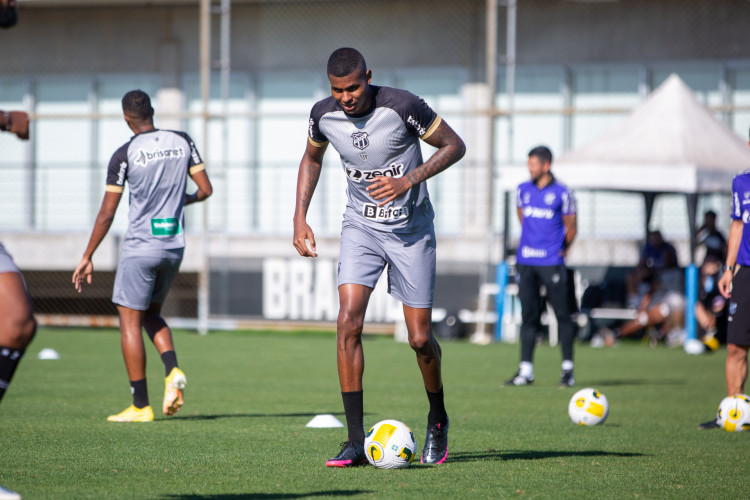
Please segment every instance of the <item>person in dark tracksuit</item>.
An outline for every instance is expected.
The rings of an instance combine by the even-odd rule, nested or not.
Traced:
[[[521,360],[518,372],[504,383],[508,386],[528,385],[534,381],[533,356],[537,333],[541,330],[540,319],[544,303],[539,290],[543,284],[546,290],[546,300],[552,307],[557,318],[559,335],[563,358],[560,387],[570,387],[574,386],[573,365],[573,353],[574,327],[568,300],[568,277],[565,262],[565,256],[576,235],[577,228],[575,199],[571,191],[564,185],[558,182],[551,172],[552,152],[545,146],[538,146],[530,151],[528,157],[528,167],[531,179],[519,185],[516,192],[517,212],[522,228],[517,257],[517,275],[522,313],[521,340]]]

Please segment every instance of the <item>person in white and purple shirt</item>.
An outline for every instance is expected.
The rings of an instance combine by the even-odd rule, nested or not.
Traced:
[[[725,269],[718,283],[720,293],[729,300],[727,338],[727,356],[725,365],[726,395],[731,396],[744,393],[748,372],[748,354],[750,350],[750,227],[750,168],[736,175],[732,183],[732,221],[729,232]],[[710,429],[720,427],[715,419],[698,425],[700,429]]]
[[[552,306],[557,319],[559,336],[563,357],[560,387],[570,387],[574,385],[573,366],[573,343],[575,331],[568,300],[568,276],[565,264],[565,256],[577,233],[576,204],[572,192],[564,185],[558,182],[551,172],[552,152],[545,146],[538,146],[530,151],[528,157],[528,167],[531,179],[519,185],[516,194],[517,212],[522,228],[517,255],[517,275],[522,313],[521,338],[521,360],[518,372],[504,384],[510,386],[528,385],[534,381],[533,356],[537,334],[541,329],[540,318],[545,302],[539,291],[542,284],[546,290],[546,300]]]

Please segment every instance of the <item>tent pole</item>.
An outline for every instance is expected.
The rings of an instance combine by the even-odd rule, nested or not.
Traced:
[[[645,230],[644,241],[648,238],[648,234],[650,230],[650,222],[652,217],[654,202],[657,193],[651,192],[644,192],[645,210]]]
[[[696,226],[696,222],[698,198],[698,193],[687,193],[686,196],[688,213],[690,245],[690,263],[695,264],[696,240],[697,233]]]

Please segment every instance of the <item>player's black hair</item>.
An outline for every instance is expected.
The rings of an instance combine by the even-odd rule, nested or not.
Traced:
[[[150,96],[141,90],[132,90],[125,94],[125,95],[122,99],[122,104],[123,112],[131,117],[139,119],[148,119],[152,117],[154,113],[154,109],[151,105]]]
[[[713,210],[709,210],[711,209],[704,211],[704,217],[712,217],[716,218],[717,216],[716,212]]]
[[[544,146],[537,146],[530,150],[528,154],[529,157],[535,156],[540,159],[543,164],[547,162],[551,163],[553,158],[552,152],[548,147]]]
[[[355,71],[360,70],[363,77],[367,69],[365,60],[361,53],[354,48],[344,48],[340,48],[334,51],[329,58],[327,66],[327,74],[336,77],[343,77],[349,75]]]
[[[17,23],[18,19],[15,0],[10,0],[4,5],[0,5],[0,28],[9,28],[13,26]]]

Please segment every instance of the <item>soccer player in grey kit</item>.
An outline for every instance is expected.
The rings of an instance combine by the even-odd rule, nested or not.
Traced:
[[[32,304],[22,274],[1,242],[0,244],[0,402],[8,389],[15,372],[26,350],[36,334],[37,323],[33,315]],[[0,111],[0,130],[14,134],[21,140],[29,140],[29,118],[27,113],[22,111]],[[0,499],[21,499],[19,494],[0,486]],[[0,11],[5,3],[0,0]]]
[[[33,316],[32,305],[22,274],[1,242],[0,244],[0,399],[1,401],[20,362],[27,347],[35,336],[37,323]],[[0,131],[6,131],[16,135],[18,139],[29,140],[29,118],[26,112],[18,111],[6,111],[0,110]]]
[[[127,181],[129,188],[129,225],[123,241],[115,279],[112,301],[116,304],[119,315],[123,356],[130,381],[133,403],[122,412],[107,418],[114,422],[146,422],[155,419],[149,403],[145,372],[146,358],[141,329],[145,330],[160,354],[166,372],[163,414],[173,416],[183,404],[183,389],[186,383],[185,374],[179,369],[170,329],[161,314],[161,308],[182,261],[185,243],[184,230],[184,206],[208,198],[212,193],[212,187],[201,158],[191,138],[184,132],[155,129],[153,122],[153,109],[148,95],[139,89],[126,93],[122,100],[124,119],[135,135],[114,153],[108,167],[105,195],[87,247],[71,279],[80,293],[84,281],[91,283],[93,271],[93,254],[109,230]],[[186,194],[186,183],[189,175],[198,187],[196,193]]]
[[[441,349],[431,331],[431,316],[435,275],[435,241],[432,210],[425,181],[458,161],[466,151],[463,141],[423,100],[407,91],[371,85],[372,74],[360,53],[353,48],[341,48],[331,54],[326,68],[332,95],[316,103],[311,111],[306,149],[299,166],[293,244],[301,256],[316,257],[315,237],[305,218],[320,174],[323,158],[329,141],[339,153],[347,180],[347,203],[342,227],[338,274],[340,310],[337,322],[337,364],[348,431],[348,439],[337,456],[327,461],[328,467],[348,467],[366,463],[364,444],[362,379],[364,360],[361,338],[367,304],[377,280],[388,265],[388,292],[402,302],[410,346],[415,351],[430,405],[422,463],[444,463],[448,450],[447,437],[449,422],[444,403],[441,373]],[[429,159],[423,162],[419,139],[438,149]]]

